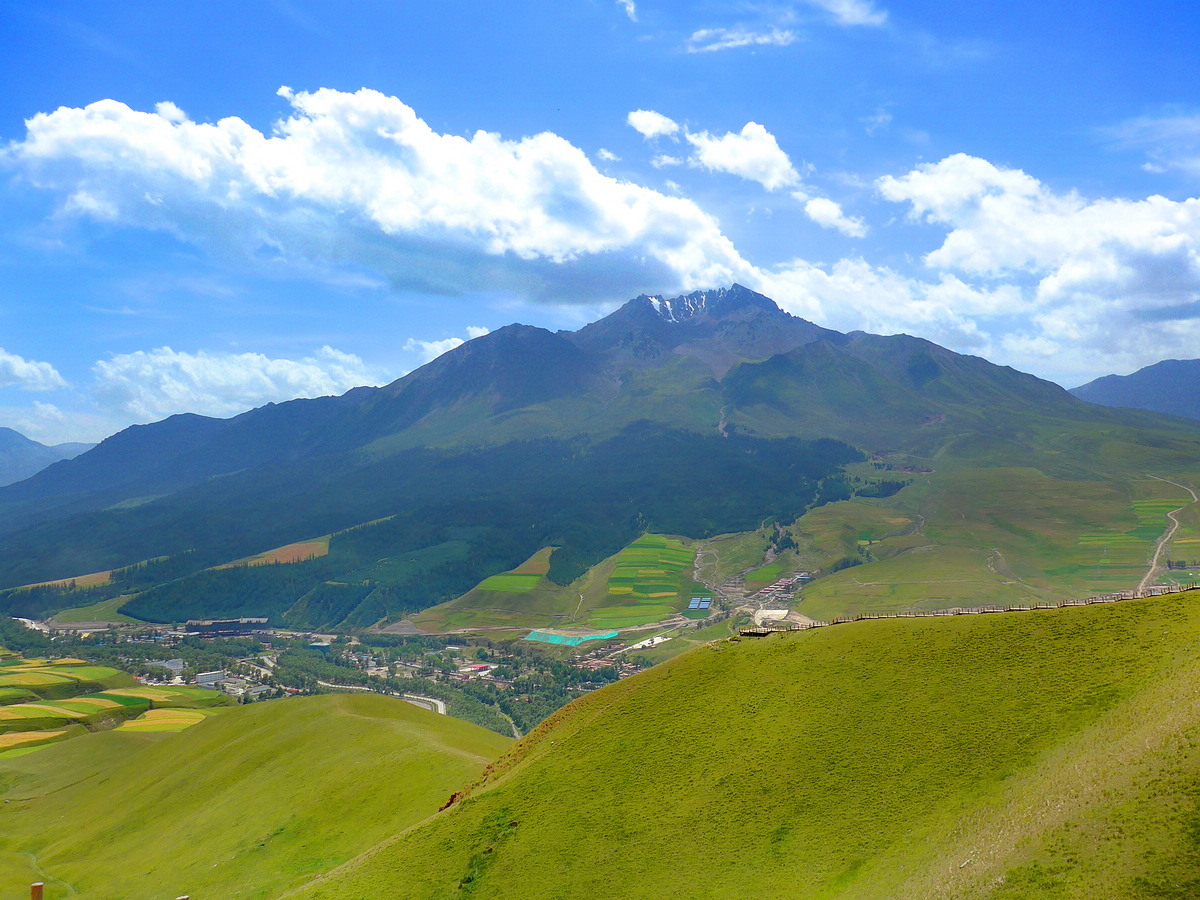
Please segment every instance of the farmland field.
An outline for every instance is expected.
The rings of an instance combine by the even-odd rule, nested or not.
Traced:
[[[422,611],[413,617],[413,621],[424,630],[438,632],[483,627],[535,628],[560,624],[568,620],[578,604],[578,593],[571,587],[554,584],[546,578],[553,547],[546,547],[538,551],[515,569],[487,578],[461,597]]]
[[[118,730],[141,732],[179,732],[204,720],[210,713],[202,710],[188,709],[151,709],[139,717],[124,722]]]
[[[603,599],[588,610],[587,623],[599,627],[625,627],[646,624],[665,618],[685,608],[692,591],[691,572],[695,551],[680,539],[647,533],[619,552],[613,559]]]
[[[294,563],[325,556],[329,551],[330,534],[319,538],[293,543],[215,567],[219,569],[231,568],[239,566],[253,566]]]

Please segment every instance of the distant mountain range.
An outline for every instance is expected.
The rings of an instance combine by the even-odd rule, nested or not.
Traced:
[[[1148,439],[1160,457],[1200,457],[1200,430],[1147,413],[1096,408],[1049,382],[906,335],[840,334],[788,314],[763,295],[736,285],[674,298],[639,296],[605,318],[572,333],[513,324],[468,342],[387,386],[261,407],[227,420],[187,414],[124,430],[83,455],[0,490],[0,587],[68,577],[170,556],[172,576],[384,518],[388,523],[333,540],[322,582],[364,586],[354,596],[367,606],[346,616],[360,624],[456,596],[481,578],[517,565],[542,546],[556,546],[550,576],[563,584],[649,528],[698,536],[754,528],[768,515],[791,519],[813,504],[848,495],[839,467],[863,454],[881,455],[899,468],[952,464],[1031,466],[1061,477],[1092,477],[1099,465],[1120,466],[1127,456],[1145,465]],[[243,609],[253,591],[226,586],[228,613]],[[369,603],[361,595],[374,584],[383,585]],[[296,578],[289,590],[305,592],[312,586]]]
[[[1127,376],[1109,375],[1072,389],[1072,394],[1086,401],[1112,407],[1148,410],[1200,420],[1200,359],[1184,360],[1171,360],[1163,361],[1143,368]]]
[[[56,462],[74,458],[90,449],[95,445],[83,443],[66,443],[48,446],[32,440],[10,428],[0,427],[0,487],[26,479]]]

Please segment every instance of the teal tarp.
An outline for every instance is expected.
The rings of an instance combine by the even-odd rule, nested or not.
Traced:
[[[534,630],[523,639],[525,640],[559,645],[576,646],[587,641],[612,639],[618,637],[618,632],[614,630],[583,635],[565,636]]]

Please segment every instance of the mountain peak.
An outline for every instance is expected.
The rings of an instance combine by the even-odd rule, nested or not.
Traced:
[[[659,295],[640,295],[606,317],[566,336],[581,348],[623,365],[629,363],[645,364],[669,354],[694,358],[709,366],[718,378],[739,361],[764,359],[820,338],[836,334],[785,312],[770,298],[736,283],[729,287],[697,291],[667,300]]]
[[[660,295],[640,295],[630,303],[650,309],[665,321],[675,323],[684,322],[703,314],[720,315],[740,310],[758,309],[788,315],[772,300],[735,282],[729,289],[723,287],[694,292],[667,300]]]

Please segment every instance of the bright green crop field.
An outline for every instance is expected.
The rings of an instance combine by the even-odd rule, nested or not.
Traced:
[[[598,627],[625,627],[650,623],[667,617],[686,606],[692,590],[691,573],[695,550],[680,539],[647,533],[619,552],[612,560],[604,597],[588,610],[587,624]]]
[[[1101,606],[985,616],[874,621],[705,646],[574,702],[517,745],[462,802],[298,894],[305,898],[648,898],[1038,898],[1181,898],[1200,893],[1200,693],[1200,603],[1193,594]]]

